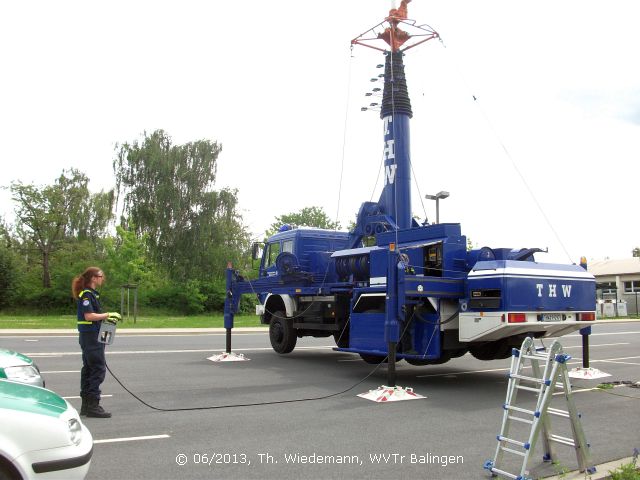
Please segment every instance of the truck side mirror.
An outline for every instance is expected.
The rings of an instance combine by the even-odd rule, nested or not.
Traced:
[[[261,252],[263,244],[259,242],[256,242],[252,244],[252,258],[253,260],[257,260],[261,258]]]

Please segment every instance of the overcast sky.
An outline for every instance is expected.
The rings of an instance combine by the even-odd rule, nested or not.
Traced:
[[[113,188],[114,144],[138,139],[145,130],[166,129],[176,144],[204,138],[221,142],[217,187],[237,187],[245,223],[259,239],[276,216],[316,205],[347,226],[363,201],[378,199],[381,186],[378,178],[382,149],[382,124],[376,112],[360,112],[372,99],[363,95],[374,87],[375,65],[384,61],[381,53],[361,47],[350,50],[350,40],[384,19],[392,3],[388,0],[301,1],[128,1],[99,2],[71,1],[0,2],[0,119],[2,186],[15,181],[51,184],[64,168],[76,167],[90,176],[92,191]],[[640,3],[634,0],[618,1],[414,0],[409,6],[409,17],[434,28],[442,36],[407,52],[405,63],[414,114],[412,122],[413,212],[434,221],[435,203],[422,198],[446,189],[452,195],[440,204],[440,221],[458,223],[475,245],[498,247],[549,247],[550,254],[537,257],[543,261],[578,261],[582,254],[592,259],[629,257],[640,241],[638,198],[640,147]],[[12,206],[7,190],[0,192],[0,212],[11,219]]]

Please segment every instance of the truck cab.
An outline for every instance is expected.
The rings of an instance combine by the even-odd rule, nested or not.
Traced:
[[[346,248],[349,240],[349,233],[308,227],[293,228],[285,224],[279,231],[268,239],[264,247],[259,272],[260,278],[296,272],[322,272],[326,270],[333,252]]]

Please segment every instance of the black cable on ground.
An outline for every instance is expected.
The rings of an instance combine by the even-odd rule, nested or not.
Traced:
[[[138,401],[149,408],[157,411],[166,412],[208,410],[228,408],[261,406],[322,400],[327,399],[341,395],[350,391],[364,382],[376,372],[388,359],[388,355],[381,359],[380,363],[374,367],[372,371],[363,378],[348,388],[339,392],[316,397],[260,402],[239,404],[219,405],[200,407],[176,408],[171,409],[156,407],[143,400],[123,384],[120,380],[111,370],[109,366],[105,363],[106,368],[117,383],[129,394]],[[408,327],[409,322],[405,322],[405,327],[400,336],[401,339]]]
[[[341,395],[350,391],[365,381],[376,372],[388,357],[387,356],[366,376],[348,388],[339,392],[316,397],[294,399],[238,404],[218,405],[203,407],[173,408],[164,408],[156,407],[144,401],[123,384],[111,370],[107,363],[106,367],[111,375],[122,388],[134,398],[147,407],[157,411],[168,412],[186,411],[207,410],[241,407],[247,407],[267,405],[272,405],[310,401],[314,401],[327,399]]]

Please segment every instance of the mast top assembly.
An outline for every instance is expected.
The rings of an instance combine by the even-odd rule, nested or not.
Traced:
[[[390,48],[393,53],[405,51],[429,40],[435,38],[439,38],[439,34],[427,25],[416,25],[415,20],[408,19],[408,11],[407,6],[412,0],[402,0],[398,8],[392,8],[385,20],[366,31],[351,41],[352,45],[361,45],[381,51],[387,51],[387,49],[378,46],[380,40],[384,41]],[[399,27],[401,24],[405,30]]]

